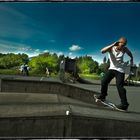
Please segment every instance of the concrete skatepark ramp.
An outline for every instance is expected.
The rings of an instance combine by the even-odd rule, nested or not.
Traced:
[[[62,138],[71,137],[133,137],[140,137],[139,129],[140,130],[140,112],[132,112],[124,113],[103,108],[98,106],[94,104],[93,98],[93,94],[97,93],[97,92],[90,90],[77,87],[73,84],[64,84],[60,82],[56,81],[45,81],[17,79],[1,79],[0,86],[0,136],[7,137],[45,137],[64,137]]]

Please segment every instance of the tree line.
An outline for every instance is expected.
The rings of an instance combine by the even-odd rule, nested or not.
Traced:
[[[59,71],[60,62],[63,60],[64,60],[65,56],[63,55],[58,56],[56,53],[52,54],[51,55],[48,51],[47,53],[40,54],[31,58],[26,54],[16,54],[12,53],[4,54],[0,53],[0,69],[13,69],[13,68],[17,69],[23,64],[28,64],[32,73],[39,74],[45,74],[46,68],[47,67],[51,73],[53,73],[57,74]],[[103,62],[104,63],[100,64],[96,61],[90,56],[85,55],[85,56],[76,57],[75,59],[76,59],[78,73],[85,74],[90,74],[95,73],[99,74],[106,71],[108,69],[109,65],[109,61],[107,59],[106,61],[106,56],[103,60]],[[140,68],[140,65],[139,66]]]
[[[15,67],[17,67],[23,63],[28,63],[26,62],[28,59],[28,55],[24,54],[16,54],[12,53],[4,54],[0,53],[0,69],[9,69]]]

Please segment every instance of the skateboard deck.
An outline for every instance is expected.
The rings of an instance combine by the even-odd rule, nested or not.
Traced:
[[[107,107],[113,110],[115,110],[123,112],[127,112],[127,111],[119,109],[118,107],[117,109],[117,106],[111,102],[106,100],[104,101],[99,100],[97,97],[97,95],[94,95],[94,99],[96,104],[100,106]]]

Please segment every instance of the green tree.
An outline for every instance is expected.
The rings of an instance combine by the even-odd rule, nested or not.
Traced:
[[[46,69],[46,67],[48,68],[50,72],[57,73],[58,63],[58,56],[55,54],[43,53],[45,54],[41,54],[35,57],[33,57],[29,63],[29,65],[33,70],[35,72],[41,74],[41,73],[45,73]]]
[[[16,54],[10,53],[2,56],[1,54],[0,61],[0,68],[6,68],[7,69],[18,66],[22,64],[24,59],[28,59],[28,55],[24,54]]]
[[[77,59],[77,65],[79,69],[80,74],[81,73],[88,74],[96,72],[98,69],[98,62],[94,61],[91,56],[86,56],[88,55],[81,57],[78,58],[80,59]]]
[[[99,67],[102,73],[103,71],[104,73],[108,70],[109,66],[108,63],[102,63]]]

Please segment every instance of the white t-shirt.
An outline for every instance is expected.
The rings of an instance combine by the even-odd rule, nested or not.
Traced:
[[[109,69],[115,70],[120,72],[123,73],[125,72],[125,64],[123,60],[123,59],[125,52],[126,51],[121,51],[115,50],[115,46],[113,47],[112,48],[112,49],[109,53],[110,66]]]

